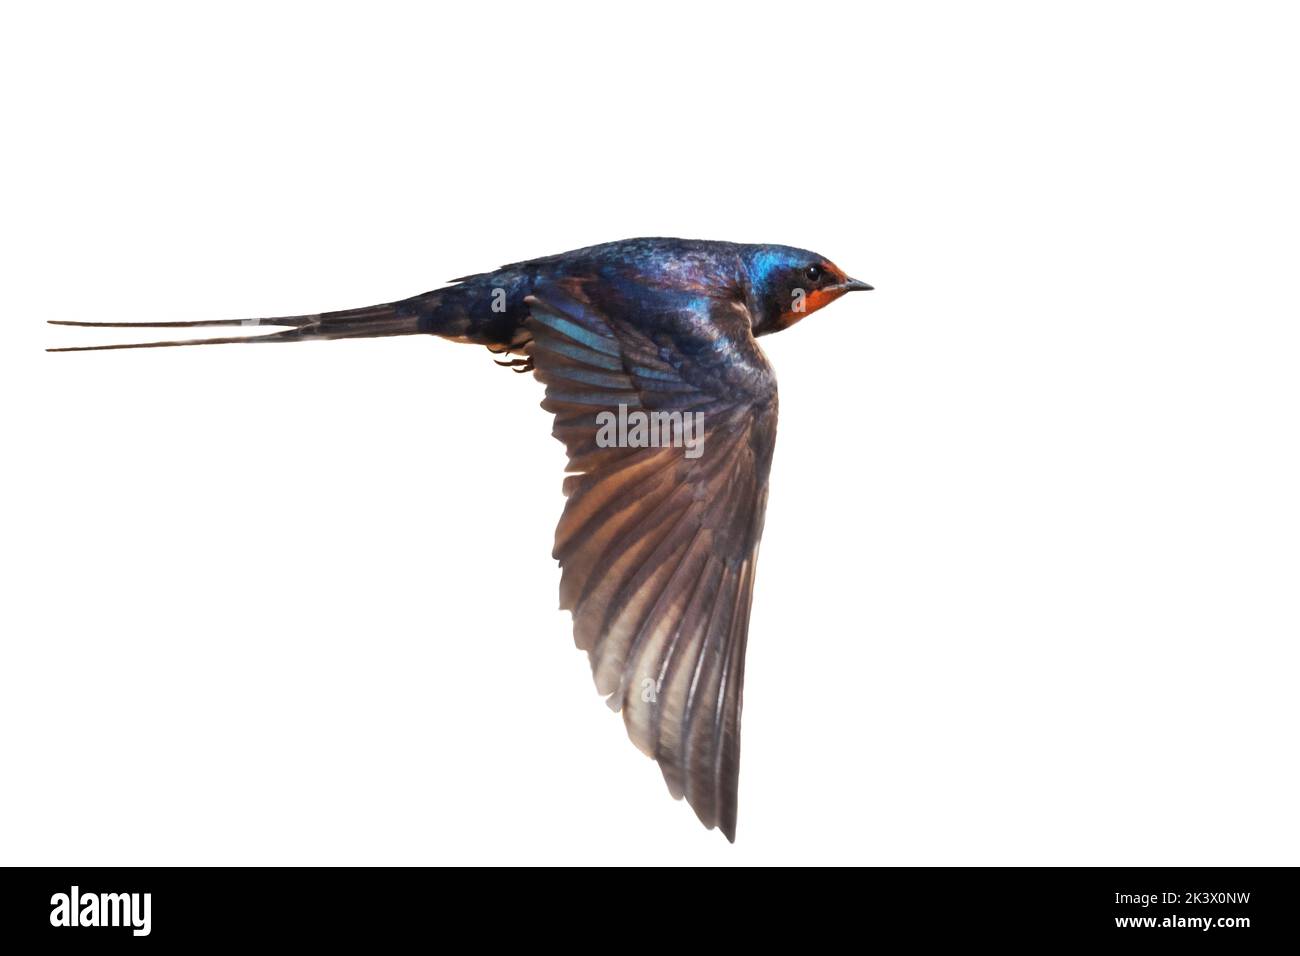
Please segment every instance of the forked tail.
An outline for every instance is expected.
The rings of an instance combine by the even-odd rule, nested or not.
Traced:
[[[49,320],[51,325],[105,328],[190,328],[213,327],[286,327],[268,334],[154,341],[150,342],[50,348],[48,352],[61,352],[242,343],[256,343],[402,335],[431,331],[421,320],[430,313],[418,305],[416,299],[401,302],[319,314],[256,319],[155,322],[101,322],[66,320]]]

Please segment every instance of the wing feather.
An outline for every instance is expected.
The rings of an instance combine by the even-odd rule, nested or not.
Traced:
[[[735,836],[743,671],[754,576],[776,420],[775,382],[749,331],[749,317],[736,302],[636,303],[636,310],[591,301],[579,282],[541,288],[530,300],[530,356],[547,393],[542,406],[555,415],[554,433],[568,451],[567,503],[556,532],[554,555],[561,564],[561,607],[573,613],[575,644],[588,652],[597,689],[623,717],[631,741],[658,761],[672,796],[685,797],[703,823]],[[706,414],[704,454],[691,460],[680,447],[606,448],[597,443],[600,412],[624,409]],[[730,349],[718,347],[720,334]]]

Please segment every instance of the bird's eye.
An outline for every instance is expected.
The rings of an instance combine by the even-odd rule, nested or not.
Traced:
[[[806,268],[805,273],[806,277],[811,281],[816,282],[823,276],[823,269],[818,265],[811,265]]]

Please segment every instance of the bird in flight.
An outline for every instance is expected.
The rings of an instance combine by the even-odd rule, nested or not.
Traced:
[[[817,253],[785,246],[641,237],[603,244],[463,277],[445,287],[389,304],[311,315],[259,319],[177,322],[52,322],[72,326],[185,328],[244,325],[282,328],[267,334],[51,349],[72,351],[426,334],[487,347],[517,372],[531,372],[546,386],[543,407],[554,415],[553,433],[567,448],[566,504],[557,528],[553,555],[561,564],[560,605],[572,613],[576,645],[588,653],[597,689],[623,717],[631,741],[658,762],[672,796],[686,799],[704,825],[735,840],[743,676],[749,617],[777,423],[776,376],[755,339],[784,329],[850,291],[872,289]]]

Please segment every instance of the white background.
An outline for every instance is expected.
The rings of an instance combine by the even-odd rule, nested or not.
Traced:
[[[3,34],[3,658],[0,673],[0,862],[35,864],[436,863],[1298,864],[1299,331],[1296,22],[1285,4],[691,4],[631,6],[220,4],[32,5],[5,13]],[[44,346],[124,340],[123,334],[44,327],[44,319],[169,320],[314,312],[396,299],[497,264],[632,235],[675,235],[810,246],[876,286],[763,343],[782,380],[782,419],[749,645],[738,843],[702,829],[599,699],[555,599],[559,574],[549,555],[564,462],[533,380],[495,368],[486,352],[429,338],[51,356]]]

